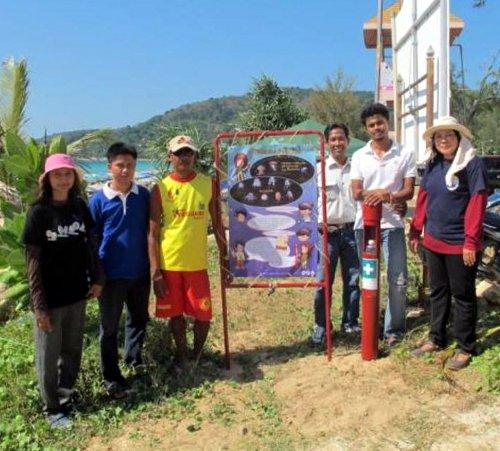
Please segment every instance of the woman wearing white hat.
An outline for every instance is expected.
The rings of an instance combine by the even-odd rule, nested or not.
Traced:
[[[424,228],[423,245],[425,249],[430,281],[431,325],[428,341],[412,352],[414,356],[435,352],[446,347],[446,326],[454,299],[453,333],[458,346],[455,355],[447,361],[446,368],[457,370],[467,366],[475,350],[477,311],[477,303],[475,289],[478,255],[481,249],[482,228],[487,196],[486,170],[471,144],[472,136],[469,130],[452,117],[446,116],[438,119],[433,126],[426,130],[423,137],[430,144],[422,162],[427,164],[422,178],[410,234],[410,247],[413,252],[417,251],[421,234]]]

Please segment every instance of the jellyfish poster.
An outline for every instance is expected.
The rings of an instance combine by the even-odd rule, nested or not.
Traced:
[[[228,201],[229,225],[230,269],[234,277],[315,277],[318,263],[318,248],[316,151],[314,147],[302,145],[282,146],[260,144],[230,147],[228,154],[228,173],[229,197]]]

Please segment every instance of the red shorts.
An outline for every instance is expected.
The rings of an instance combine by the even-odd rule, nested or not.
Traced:
[[[161,270],[162,274],[167,284],[168,290],[168,295],[164,298],[157,298],[156,303],[156,317],[165,318],[169,318],[185,314],[201,321],[210,321],[212,317],[212,310],[208,275],[206,270],[194,271],[169,271]]]

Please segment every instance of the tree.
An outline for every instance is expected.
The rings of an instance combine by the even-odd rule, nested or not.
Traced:
[[[13,132],[17,134],[21,134],[22,128],[26,121],[25,116],[25,111],[28,95],[28,89],[29,81],[28,77],[27,64],[24,59],[17,63],[13,58],[9,58],[3,64],[2,72],[0,82],[0,135],[3,144],[5,134],[8,132]]]
[[[452,76],[451,87],[451,114],[457,118],[459,122],[467,126],[472,132],[475,137],[475,143],[478,149],[485,153],[494,153],[499,148],[500,142],[495,121],[500,114],[500,70],[497,64],[497,59],[499,52],[497,54],[487,68],[480,82],[477,90],[472,90],[468,88],[462,88],[458,81],[455,72]]]
[[[152,138],[146,141],[145,145],[146,151],[152,158],[155,166],[159,169],[159,176],[161,179],[170,168],[170,164],[166,147],[167,143],[174,137],[178,135],[187,135],[193,138],[199,150],[199,154],[195,165],[196,169],[205,174],[212,174],[213,170],[212,147],[210,142],[204,139],[197,127],[191,124],[163,124],[157,126]]]
[[[97,140],[103,140],[109,137],[109,131],[102,130],[86,135],[76,142],[68,145],[62,136],[54,136],[48,144],[22,135],[22,127],[25,123],[25,109],[28,97],[28,89],[29,81],[26,61],[16,62],[10,58],[3,66],[0,85],[0,255],[0,285],[2,289],[0,304],[0,321],[6,318],[15,309],[27,307],[29,297],[22,236],[28,206],[35,200],[38,184],[38,177],[42,173],[45,159],[51,153],[67,153]]]
[[[341,68],[339,68],[333,78],[327,77],[325,82],[325,86],[321,88],[316,88],[309,100],[308,105],[310,111],[313,117],[324,124],[330,124],[334,122],[346,123],[353,135],[359,137],[364,137],[365,133],[360,120],[359,115],[362,106],[359,97],[353,92],[354,79],[346,76]]]
[[[286,129],[297,123],[301,122],[307,118],[307,114],[298,108],[289,94],[284,90],[270,77],[266,75],[262,75],[259,79],[255,79],[249,92],[249,105],[248,110],[240,114],[238,120],[238,125],[244,130],[279,130]]]

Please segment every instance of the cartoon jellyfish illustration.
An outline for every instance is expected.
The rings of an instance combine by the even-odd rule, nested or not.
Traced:
[[[251,202],[255,201],[256,198],[254,193],[252,192],[250,192],[246,194],[244,198],[247,202]]]
[[[260,179],[256,177],[253,180],[253,184],[251,185],[255,188],[260,188],[262,185],[262,183]]]
[[[256,169],[256,175],[259,176],[264,176],[266,172],[266,169],[264,165],[258,165]]]

